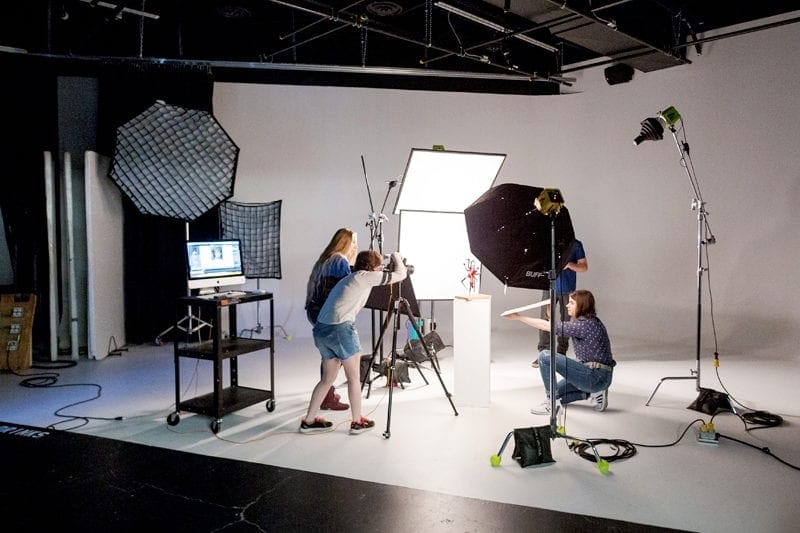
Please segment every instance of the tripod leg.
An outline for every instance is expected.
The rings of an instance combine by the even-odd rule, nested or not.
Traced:
[[[392,344],[390,356],[390,364],[387,373],[387,381],[389,388],[387,411],[387,423],[386,428],[382,436],[387,439],[391,437],[391,418],[393,402],[393,392],[394,388],[393,384],[395,372],[396,357],[397,335],[399,324],[399,313],[397,309],[398,301],[396,300],[392,309],[394,312],[394,322],[392,338]],[[388,316],[386,324],[388,325]]]
[[[432,354],[424,341],[421,344],[429,360],[431,361],[433,370],[436,374],[444,392],[454,412],[455,417],[459,415],[453,402],[451,393],[447,389],[440,372],[438,366],[434,363]],[[399,298],[399,303],[402,307],[402,311],[408,318],[411,322],[413,327],[420,339],[424,339],[411,315],[409,303],[405,298]]]
[[[369,398],[373,379],[370,375],[373,367],[375,358],[382,346],[383,339],[390,321],[395,310],[392,307],[387,314],[383,324],[377,341],[373,349],[367,372],[364,377],[361,384],[362,391],[365,384],[369,382],[366,398]]]

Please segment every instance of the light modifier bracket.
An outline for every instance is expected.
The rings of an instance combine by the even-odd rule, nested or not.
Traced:
[[[544,188],[535,201],[535,206],[543,215],[553,215],[559,212],[564,203],[564,199],[559,189],[552,189]]]

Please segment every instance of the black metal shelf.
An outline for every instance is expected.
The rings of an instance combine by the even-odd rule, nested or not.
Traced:
[[[232,298],[182,297],[178,304],[179,314],[189,308],[195,307],[211,312],[214,318],[210,320],[211,339],[203,341],[190,341],[192,333],[188,330],[184,339],[175,339],[174,348],[176,410],[167,417],[168,425],[179,424],[181,411],[191,412],[212,417],[211,428],[214,433],[219,432],[222,415],[265,401],[267,410],[271,412],[275,407],[274,380],[274,305],[271,293],[255,292],[238,295]],[[269,339],[240,338],[233,335],[223,338],[220,326],[224,310],[228,313],[230,332],[236,332],[236,309],[238,305],[269,299]],[[214,383],[212,392],[181,401],[180,362],[181,357],[212,361],[213,367]],[[239,386],[238,381],[238,356],[259,352],[266,350],[270,365],[269,390]],[[222,368],[224,360],[229,360],[229,385],[225,386]]]
[[[223,359],[235,357],[259,350],[271,348],[272,344],[271,340],[230,337],[220,340],[219,350],[215,350],[214,344],[213,340],[198,342],[179,343],[177,350],[180,357],[186,357],[209,360],[213,360],[219,357]]]

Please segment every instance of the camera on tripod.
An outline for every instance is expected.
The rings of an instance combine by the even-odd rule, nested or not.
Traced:
[[[392,265],[393,257],[391,254],[384,254],[384,259],[388,259],[389,261],[383,268],[383,272],[393,272],[393,263]],[[407,258],[404,257],[402,260],[405,267],[406,267],[407,275],[411,275],[414,274],[415,266],[407,264]]]

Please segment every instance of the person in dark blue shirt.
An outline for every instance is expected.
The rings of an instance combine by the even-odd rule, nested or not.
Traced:
[[[569,294],[577,289],[577,272],[587,272],[589,264],[582,243],[576,239],[573,245],[566,265],[556,278],[555,291],[555,304],[559,311],[557,318],[562,322],[569,320],[566,305]],[[550,349],[550,331],[540,331],[538,347],[539,351]],[[569,347],[569,339],[565,336],[558,336],[556,353],[566,354]],[[547,320],[554,302],[550,305],[542,308],[540,318]],[[542,291],[542,299],[550,298],[549,290]],[[538,367],[538,359],[533,361],[532,366]]]

